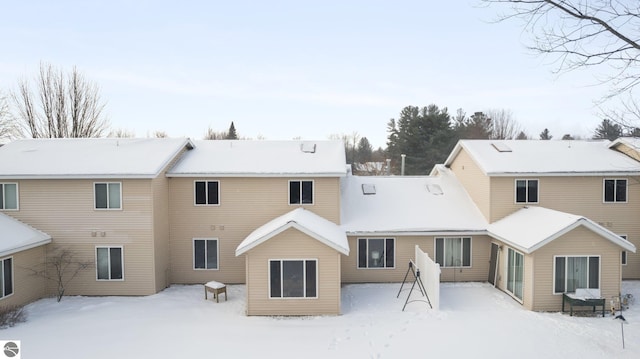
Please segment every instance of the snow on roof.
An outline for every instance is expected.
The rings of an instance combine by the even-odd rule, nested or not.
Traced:
[[[0,212],[0,257],[8,255],[32,248],[52,242],[51,241],[51,237],[47,234],[38,230],[11,217]]]
[[[583,226],[627,250],[635,253],[636,249],[633,244],[605,228],[585,217],[540,207],[525,207],[502,219],[493,223],[488,226],[488,234],[526,253],[531,253],[559,237],[569,232],[579,226]]]
[[[546,140],[460,140],[444,164],[449,166],[462,149],[466,150],[471,157],[487,175],[561,175],[574,174],[591,175],[640,174],[640,163],[619,152],[609,148],[609,141],[585,141],[563,140],[554,141]],[[501,151],[496,148],[509,148],[511,151]]]
[[[610,144],[609,148],[615,148],[617,145],[622,144],[626,145],[636,150],[640,151],[640,138],[634,137],[622,137],[617,139]]]
[[[17,140],[0,147],[0,178],[9,179],[40,178],[152,178],[157,176],[163,168],[167,166],[185,147],[192,148],[193,144],[188,139],[166,138],[143,138],[139,139],[123,138],[65,138],[63,139],[31,139]]]
[[[390,177],[372,176],[349,176],[342,179],[341,226],[349,234],[382,234],[422,232],[482,232],[486,230],[487,222],[452,172],[442,166],[438,166],[439,176],[394,176]],[[362,188],[371,188],[375,186],[375,194],[366,194]]]
[[[246,237],[236,250],[236,256],[241,255],[289,228],[294,228],[316,239],[343,254],[349,255],[349,248],[345,232],[336,224],[310,211],[300,207],[272,220],[258,228]]]
[[[341,141],[265,141],[225,140],[196,141],[196,149],[187,153],[167,174],[174,177],[188,177],[210,175],[214,175],[218,177],[247,176],[255,177],[292,175],[301,176],[344,176],[347,172],[344,146]]]

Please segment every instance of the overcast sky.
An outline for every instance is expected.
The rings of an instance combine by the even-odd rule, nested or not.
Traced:
[[[224,132],[233,120],[240,136],[279,139],[325,139],[332,134],[357,134],[367,137],[374,146],[386,146],[386,125],[406,105],[447,107],[452,116],[459,107],[468,113],[490,109],[507,109],[534,139],[546,127],[558,140],[564,134],[590,136],[601,120],[593,103],[608,90],[603,86],[596,86],[598,73],[584,71],[555,76],[549,60],[530,53],[526,47],[530,38],[517,22],[490,24],[504,8],[478,8],[478,1],[372,1],[141,1],[67,1],[3,1],[0,24],[0,90],[9,91],[21,77],[36,75],[41,60],[69,70],[75,65],[87,78],[99,84],[112,127],[125,129],[143,137],[161,129],[171,135],[201,139],[208,127]]]

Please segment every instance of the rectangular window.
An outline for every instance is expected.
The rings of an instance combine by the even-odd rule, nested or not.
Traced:
[[[124,271],[123,264],[123,247],[96,247],[96,256],[97,280],[123,280],[123,275]]]
[[[538,203],[538,180],[516,180],[516,203]]]
[[[218,269],[218,239],[193,239],[194,257],[194,269]]]
[[[392,238],[358,238],[358,268],[395,268],[395,240]]]
[[[436,256],[436,262],[440,264],[443,267],[471,267],[471,237],[453,237],[449,238],[435,238]]]
[[[195,181],[195,205],[220,205],[219,198],[220,197],[219,190],[219,181]]]
[[[313,181],[289,181],[289,204],[313,204]]]
[[[613,203],[618,202],[627,202],[627,179],[604,179],[604,202],[609,202]]]
[[[18,187],[17,183],[0,183],[0,210],[18,210]]]
[[[508,257],[507,290],[510,292],[516,297],[521,300],[523,300],[523,282],[524,262],[524,258],[523,254],[517,252],[509,247],[508,252]]]
[[[621,253],[621,265],[627,265],[627,252],[623,250]],[[619,236],[626,240],[627,239],[627,235],[621,235]]]
[[[554,293],[574,293],[577,288],[582,288],[599,289],[600,260],[600,256],[555,256],[554,283]]]
[[[3,298],[12,294],[13,294],[13,273],[12,258],[6,258],[0,261],[0,298]]]
[[[270,294],[270,298],[313,298],[317,297],[317,260],[269,260]]]
[[[94,183],[95,205],[95,209],[121,209],[121,183],[117,182],[109,182],[107,183]]]

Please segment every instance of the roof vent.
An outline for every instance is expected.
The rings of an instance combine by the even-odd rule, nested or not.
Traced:
[[[495,142],[490,144],[499,152],[512,152],[512,149],[504,143],[502,142]]]
[[[301,151],[305,153],[315,153],[316,151],[316,144],[314,143],[302,143],[301,146]]]
[[[376,193],[376,188],[374,184],[362,184],[362,189],[363,195],[375,195]]]
[[[436,184],[427,184],[426,187],[427,191],[434,195],[443,195],[443,191],[440,185]]]

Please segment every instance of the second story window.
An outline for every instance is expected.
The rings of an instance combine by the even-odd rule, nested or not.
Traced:
[[[0,210],[18,210],[18,189],[17,183],[0,183]]]
[[[220,205],[219,197],[220,199],[219,190],[219,181],[195,181],[195,205]]]
[[[122,209],[121,202],[121,183],[117,182],[109,182],[107,183],[95,183],[94,185],[95,209]]]
[[[604,202],[627,202],[627,179],[604,179]]]
[[[289,181],[289,204],[313,204],[313,181]]]
[[[538,180],[530,179],[524,180],[516,180],[516,194],[515,199],[516,203],[538,203]]]

